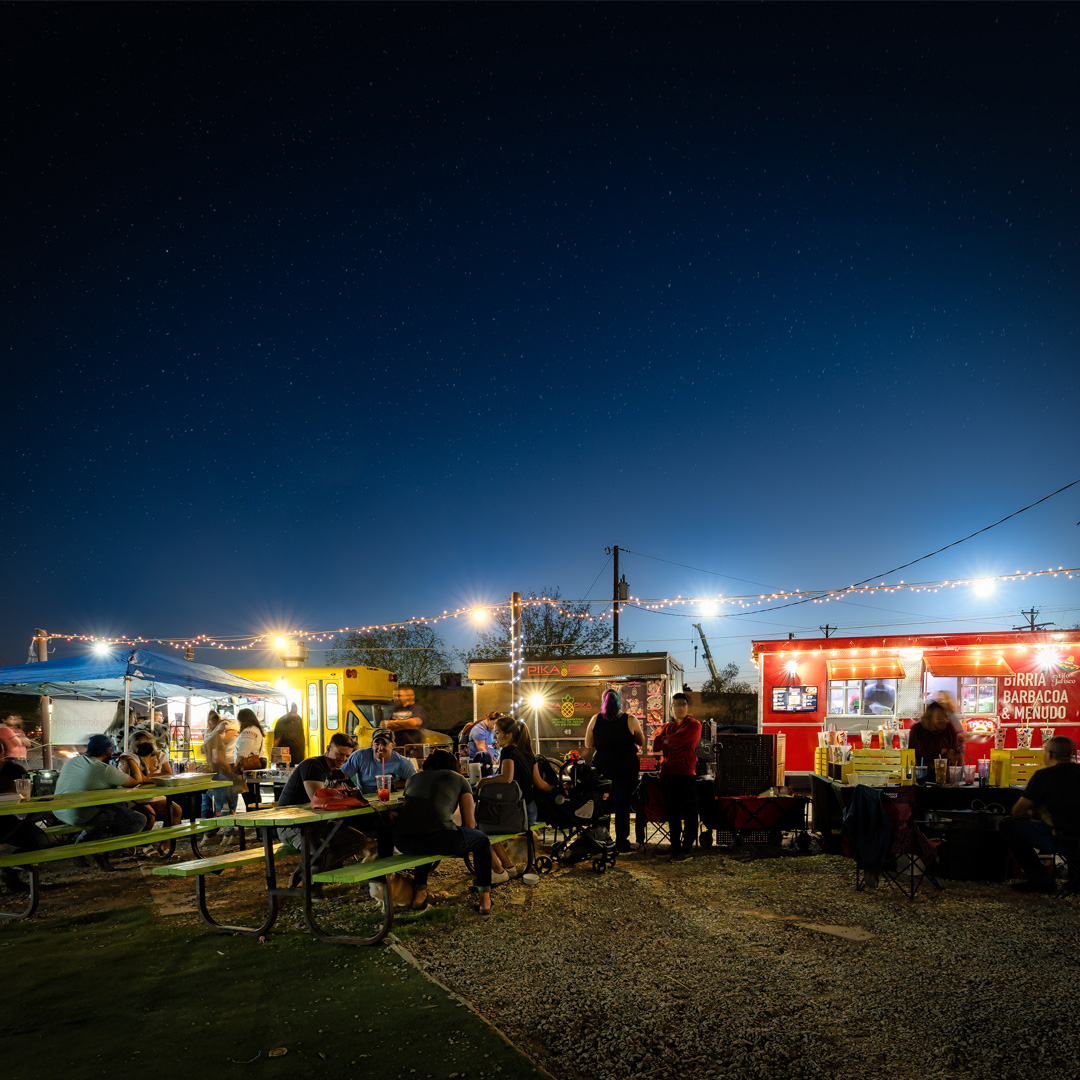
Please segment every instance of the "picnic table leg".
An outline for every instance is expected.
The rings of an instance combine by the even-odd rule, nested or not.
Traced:
[[[261,936],[269,932],[276,921],[278,910],[278,891],[276,887],[276,873],[274,861],[274,842],[271,829],[263,830],[266,867],[267,895],[267,912],[263,923],[258,928],[221,924],[216,921],[209,912],[206,901],[206,875],[196,876],[196,890],[197,908],[200,916],[206,925],[216,932],[221,933]]]
[[[22,911],[16,912],[0,911],[0,920],[17,921],[31,917],[37,909],[40,897],[39,869],[35,864],[26,868],[30,878],[29,888],[30,890],[26,906]]]
[[[384,908],[382,925],[372,937],[364,938],[348,935],[336,935],[328,933],[321,928],[316,921],[312,905],[312,875],[311,868],[312,856],[308,828],[301,830],[301,859],[300,868],[304,920],[311,933],[320,940],[328,943],[365,946],[378,944],[388,935],[393,923],[393,898],[387,877],[376,879],[382,883],[384,892]]]

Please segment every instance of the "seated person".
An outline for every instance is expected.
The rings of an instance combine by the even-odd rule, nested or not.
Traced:
[[[417,771],[413,761],[396,752],[394,748],[394,735],[387,727],[379,727],[373,732],[371,747],[356,750],[341,767],[341,772],[352,779],[358,790],[369,794],[377,791],[376,776],[387,773],[393,777],[392,789],[404,788],[406,781]]]
[[[491,848],[487,835],[475,828],[475,806],[470,784],[460,773],[457,758],[447,750],[435,749],[425,761],[421,771],[409,779],[405,787],[405,801],[394,822],[392,842],[402,853],[410,855],[437,855],[460,858],[472,853],[481,915],[491,915]],[[423,910],[427,905],[427,882],[431,866],[426,864],[415,868],[413,909]],[[380,837],[380,856],[389,856],[388,843]],[[463,826],[456,826],[452,819],[455,812],[459,810]]]
[[[148,734],[140,732],[135,745],[133,755],[122,755],[117,764],[121,771],[130,772],[130,767],[125,760],[130,758],[132,762],[137,764],[143,782],[151,781],[155,777],[166,777],[172,775],[172,769],[167,752],[158,750],[155,744]],[[182,813],[180,805],[174,800],[171,804],[171,821],[166,823],[166,812],[167,800],[163,795],[155,798],[136,803],[136,809],[148,808],[154,815],[155,819],[163,823],[177,825],[181,823]]]
[[[0,848],[11,848],[11,853],[36,851],[50,846],[45,833],[32,822],[15,815],[0,816]],[[21,763],[9,757],[4,743],[0,739],[0,793],[15,793],[15,780],[30,779]],[[9,891],[28,892],[30,887],[21,880],[15,867],[0,868],[0,880]]]
[[[1050,854],[1056,852],[1066,856],[1071,874],[1065,887],[1068,892],[1080,891],[1080,765],[1073,762],[1077,744],[1069,737],[1055,735],[1042,748],[1045,767],[1035,772],[1012,809],[1012,816],[1002,821],[1000,828],[1007,845],[1026,875],[1027,880],[1011,887],[1022,892],[1054,892],[1054,883],[1037,853]]]
[[[110,763],[115,751],[113,741],[103,733],[90,736],[84,753],[68,759],[61,770],[55,789],[55,795],[71,794],[122,787],[133,788],[140,782],[135,776],[126,774]],[[114,803],[98,806],[89,806],[55,810],[54,815],[65,824],[82,827],[82,832],[76,837],[75,843],[87,842],[108,836],[123,835],[143,831],[148,825],[146,817],[127,804]]]
[[[308,757],[294,769],[278,801],[278,807],[295,806],[308,806],[319,789],[333,786],[343,780],[341,769],[356,747],[355,739],[339,731],[331,737],[326,754]],[[330,837],[330,845],[311,866],[317,873],[339,868],[348,858],[361,853],[369,841],[366,835],[346,821],[335,830],[336,821],[329,821],[309,827],[308,838],[314,852]],[[283,826],[277,829],[279,839],[300,851],[302,843],[302,829]]]
[[[469,761],[481,760],[478,755],[485,754],[490,755],[491,765],[497,763],[499,752],[494,732],[496,724],[501,714],[494,711],[472,726],[469,734],[468,745]]]
[[[538,811],[535,794],[537,789],[548,792],[554,791],[554,787],[541,776],[527,726],[511,717],[503,716],[496,721],[495,734],[500,751],[500,772],[482,779],[476,784],[477,790],[493,782],[517,782],[522,791],[529,827],[536,823]],[[509,878],[519,876],[520,870],[510,860],[505,844],[493,845],[493,883],[497,883],[501,878],[500,872],[506,873]]]
[[[952,764],[959,764],[962,760],[961,744],[956,730],[952,725],[947,710],[937,701],[928,704],[919,722],[910,729],[908,747],[914,751],[916,764],[932,766],[935,759],[943,756]]]

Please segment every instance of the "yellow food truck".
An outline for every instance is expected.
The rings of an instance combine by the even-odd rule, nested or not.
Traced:
[[[304,724],[308,755],[324,753],[331,736],[340,730],[355,736],[361,746],[369,745],[372,730],[389,717],[392,695],[397,683],[395,674],[387,670],[362,666],[312,667],[229,669],[239,676],[277,689],[286,697],[286,703],[279,700],[250,702],[247,706],[255,710],[268,736],[272,733],[274,724],[293,704],[297,705]]]

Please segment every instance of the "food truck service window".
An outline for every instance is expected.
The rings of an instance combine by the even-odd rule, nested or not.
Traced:
[[[962,715],[973,715],[997,713],[997,677],[972,675],[942,677],[933,675],[928,673],[925,677],[924,689],[927,702],[935,699],[940,692],[946,692],[958,703],[958,707]]]
[[[960,685],[959,706],[962,714],[993,713],[997,711],[997,678],[993,676],[972,676],[960,676]]]
[[[893,679],[872,679],[830,680],[828,685],[829,715],[853,715],[870,716],[893,715],[895,707],[897,680]]]

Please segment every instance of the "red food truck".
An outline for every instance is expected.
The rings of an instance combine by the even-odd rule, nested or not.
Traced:
[[[952,694],[970,737],[965,743],[968,760],[986,756],[998,725],[1005,731],[1005,748],[1017,747],[1017,731],[1031,731],[1033,748],[1053,734],[1066,735],[1080,743],[1080,630],[1058,632],[1000,631],[892,636],[753,641],[752,649],[759,676],[758,730],[764,734],[785,733],[787,772],[812,772],[819,733],[831,726],[851,732],[875,728],[897,718],[903,728],[919,719],[926,702],[942,692]]]

